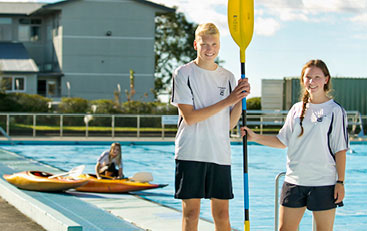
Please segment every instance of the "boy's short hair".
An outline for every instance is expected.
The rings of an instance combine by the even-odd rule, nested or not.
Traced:
[[[207,35],[220,35],[220,33],[217,27],[212,23],[203,23],[205,24],[200,24],[197,28],[195,32],[195,38],[196,40],[198,36]]]

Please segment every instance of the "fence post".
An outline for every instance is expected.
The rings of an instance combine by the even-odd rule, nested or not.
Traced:
[[[10,134],[10,116],[8,113],[6,116],[6,131],[9,136]]]
[[[141,137],[140,136],[140,115],[137,115],[137,138]]]
[[[60,114],[60,137],[64,136],[63,135],[63,114]]]
[[[111,135],[114,139],[115,135],[115,115],[112,115],[111,119],[112,121],[111,122],[112,130],[111,128],[112,132],[111,130],[112,134]]]
[[[85,136],[88,137],[88,121],[86,124],[86,129]]]
[[[261,115],[260,120],[260,133],[262,136],[263,132],[263,118]]]
[[[36,114],[33,114],[33,137],[37,136],[36,135]]]

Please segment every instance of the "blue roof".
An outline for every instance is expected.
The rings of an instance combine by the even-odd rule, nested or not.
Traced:
[[[5,72],[38,72],[39,70],[33,59],[31,59],[26,49],[22,43],[10,42],[0,42],[0,71]]]

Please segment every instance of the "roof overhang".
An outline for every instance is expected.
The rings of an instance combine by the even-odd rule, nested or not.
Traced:
[[[0,71],[4,73],[10,72],[15,73],[13,72],[26,73],[38,73],[39,69],[33,59],[31,59],[26,49],[22,43],[10,42],[0,42]]]

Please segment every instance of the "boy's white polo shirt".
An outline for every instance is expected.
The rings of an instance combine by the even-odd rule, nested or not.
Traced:
[[[178,129],[175,142],[175,159],[205,162],[209,162],[224,165],[231,165],[229,130],[230,126],[230,107],[227,107],[209,118],[203,121],[188,126],[183,120],[182,115],[179,115],[179,120]],[[236,82],[232,73],[223,68],[218,66],[217,70],[211,71],[200,68],[193,61],[176,69],[173,75],[173,85],[171,103],[176,106],[179,104],[185,104],[192,105],[196,110],[210,106],[228,97],[231,91],[236,86]]]
[[[292,107],[288,113],[286,121],[279,133],[277,137],[284,145],[288,146],[287,157],[287,168],[285,182],[303,186],[321,186],[334,185],[337,178],[335,155],[337,152],[349,149],[349,143],[347,129],[347,120],[345,110],[333,100],[320,104],[316,104],[308,103],[303,123],[304,132],[302,136],[298,137],[301,131],[300,122],[300,117],[302,109],[302,102],[298,102]]]

